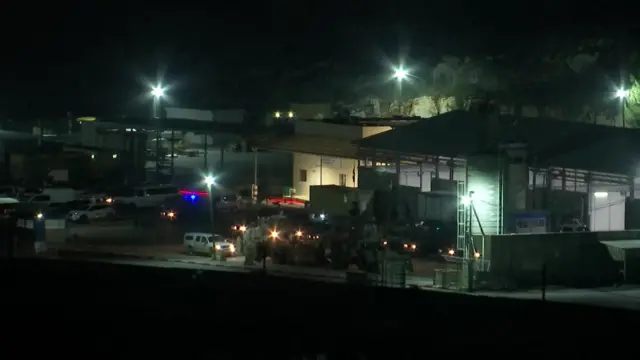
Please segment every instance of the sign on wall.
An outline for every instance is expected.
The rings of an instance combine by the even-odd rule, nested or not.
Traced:
[[[321,156],[321,161],[322,165],[326,165],[331,166],[337,163],[340,159],[338,158],[325,156]]]

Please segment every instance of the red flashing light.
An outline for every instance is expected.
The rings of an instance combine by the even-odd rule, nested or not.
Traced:
[[[294,198],[280,197],[269,197],[266,201],[276,204],[287,204],[304,206],[305,205],[305,201],[298,199]]]
[[[190,195],[203,196],[207,196],[210,194],[207,192],[197,191],[181,190],[179,191],[181,195]]]

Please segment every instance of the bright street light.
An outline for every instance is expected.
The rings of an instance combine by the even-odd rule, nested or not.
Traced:
[[[270,237],[275,240],[276,239],[278,238],[279,234],[280,233],[276,230],[272,230],[270,234]]]
[[[165,93],[165,91],[163,87],[159,86],[154,86],[151,91],[152,96],[155,98],[160,98],[164,97]]]
[[[409,72],[405,69],[401,67],[397,68],[394,71],[393,77],[398,81],[400,81],[404,80],[409,76]]]
[[[209,187],[210,187],[215,184],[215,178],[213,176],[209,175],[204,178],[204,183]]]
[[[619,89],[616,92],[616,97],[622,99],[627,98],[629,95],[629,90]]]

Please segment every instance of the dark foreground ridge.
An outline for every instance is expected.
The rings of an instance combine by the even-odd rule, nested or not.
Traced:
[[[140,338],[170,338],[179,343],[199,333],[223,334],[234,348],[247,341],[289,341],[297,347],[332,347],[336,344],[359,346],[354,338],[366,339],[372,343],[366,346],[397,347],[398,342],[404,342],[403,352],[455,343],[492,345],[500,349],[516,344],[550,348],[614,335],[617,329],[632,329],[639,317],[634,312],[585,306],[525,300],[494,298],[428,291],[362,287],[321,283],[251,274],[131,266],[90,262],[34,259],[5,261],[0,263],[3,303],[10,303],[6,326],[19,324],[22,329],[28,323],[51,336],[69,337],[68,331],[78,332],[82,336],[99,336],[104,339],[133,336]],[[65,329],[64,333],[47,328]],[[252,347],[262,352],[268,350]]]

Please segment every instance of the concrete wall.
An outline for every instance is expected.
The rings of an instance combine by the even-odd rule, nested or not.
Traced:
[[[613,231],[609,232],[557,233],[538,234],[494,235],[485,237],[485,251],[486,259],[490,261],[490,274],[493,282],[504,286],[525,287],[541,285],[543,264],[547,262],[547,272],[548,284],[552,284],[568,286],[588,286],[609,285],[621,279],[620,270],[620,265],[613,260],[606,247],[599,241],[610,241],[640,239],[640,231]]]

